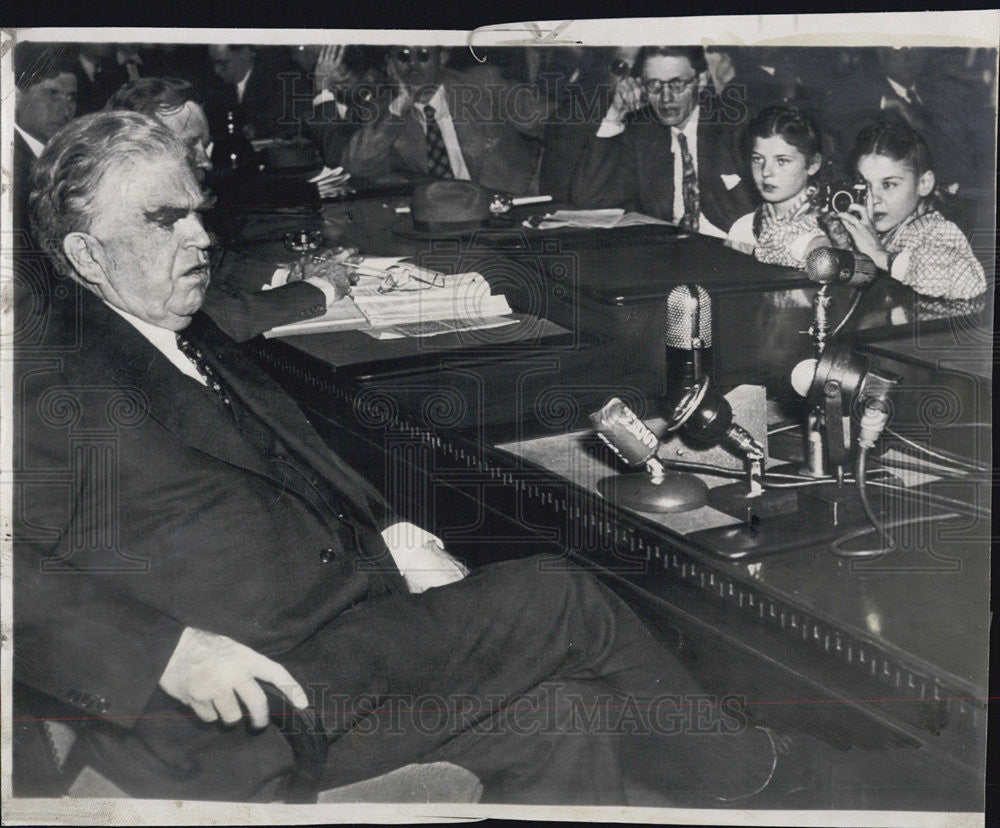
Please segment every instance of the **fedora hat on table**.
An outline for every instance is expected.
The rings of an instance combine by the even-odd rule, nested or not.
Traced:
[[[494,217],[490,210],[492,193],[468,181],[454,180],[437,180],[418,184],[413,191],[409,215],[402,216],[398,226],[393,228],[393,233],[402,237],[422,240],[460,236],[490,227],[511,227],[511,221]]]

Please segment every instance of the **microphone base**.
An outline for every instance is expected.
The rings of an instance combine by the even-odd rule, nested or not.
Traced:
[[[676,513],[694,510],[706,505],[708,498],[708,486],[700,479],[692,474],[668,472],[658,484],[646,473],[607,476],[598,482],[597,489],[601,495],[615,505],[643,512],[660,513]]]
[[[708,498],[709,506],[753,526],[759,525],[762,520],[779,515],[796,513],[799,507],[798,494],[795,489],[771,489],[750,497],[746,483],[733,483],[711,489]]]

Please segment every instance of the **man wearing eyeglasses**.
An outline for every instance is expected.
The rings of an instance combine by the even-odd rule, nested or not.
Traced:
[[[614,98],[590,146],[573,176],[572,199],[577,205],[589,207],[625,206],[672,222],[688,231],[723,237],[736,219],[753,209],[755,199],[743,173],[738,131],[744,114],[709,101],[707,64],[701,47],[644,47],[637,61],[642,76],[623,78],[616,86]]]
[[[535,173],[541,148],[540,139],[551,104],[527,86],[518,86],[503,78],[494,66],[478,66],[460,73],[446,68],[449,51],[440,47],[391,46],[385,67],[394,91],[376,101],[378,116],[354,134],[343,156],[343,166],[353,177],[379,181],[443,179],[470,180],[486,188],[519,195],[538,191]]]

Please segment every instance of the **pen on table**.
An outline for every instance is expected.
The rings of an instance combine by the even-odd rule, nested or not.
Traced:
[[[519,206],[540,203],[544,203],[552,201],[552,195],[541,195],[537,196],[528,196],[509,199],[511,206]],[[410,206],[400,206],[395,208],[395,213],[400,214],[410,214]]]

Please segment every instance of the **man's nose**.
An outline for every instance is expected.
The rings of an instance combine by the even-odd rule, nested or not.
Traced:
[[[195,214],[188,218],[188,225],[186,229],[188,236],[187,242],[188,246],[196,248],[200,250],[207,250],[211,245],[211,240],[203,225],[202,221],[199,215]]]
[[[198,146],[195,152],[195,164],[197,168],[205,173],[212,172],[213,166],[207,148],[203,146]]]

